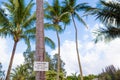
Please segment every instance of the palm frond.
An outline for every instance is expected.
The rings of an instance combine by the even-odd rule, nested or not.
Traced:
[[[55,27],[55,31],[58,31],[60,33],[64,31],[61,26],[62,25],[55,24],[54,27]]]
[[[114,2],[116,1],[109,2],[101,1],[101,3],[103,6],[99,12],[97,14],[97,19],[99,19],[105,24],[109,24],[107,25],[111,24],[115,22],[115,26],[119,27],[120,23],[120,14],[119,16],[120,12],[120,3]]]
[[[0,36],[2,37],[6,37],[11,34],[9,33],[11,32],[7,32],[9,31],[5,28],[0,28]]]
[[[44,11],[46,15],[50,15],[55,16],[57,15],[57,12],[54,8],[54,6],[48,5],[47,6]]]
[[[56,10],[56,15],[58,15],[60,11],[61,7],[59,1],[60,0],[53,0],[53,8],[55,12]]]
[[[91,15],[95,15],[96,17],[96,13],[97,15],[100,10],[99,8],[92,7],[88,7],[85,11],[83,16],[81,17],[85,17]]]
[[[77,11],[85,11],[89,8],[91,7],[87,4],[89,3],[81,3],[77,5],[73,8]]]
[[[36,13],[35,12],[23,22],[21,26],[24,28],[27,28],[25,29],[32,27],[30,26],[35,26],[33,25],[36,19]]]
[[[6,27],[9,23],[9,22],[6,15],[2,9],[0,7],[0,26],[5,26],[6,24]]]
[[[62,3],[64,7],[64,11],[67,11],[71,9],[69,9],[70,7],[68,0],[64,0],[63,2],[62,0]]]
[[[120,3],[115,1],[111,1],[107,2],[102,0],[100,0],[99,4],[100,5],[95,8],[94,7],[90,7],[85,11],[85,15],[83,16],[91,15],[95,15],[96,17],[96,19],[98,19],[106,25],[107,25],[115,23],[115,26],[119,27],[120,23],[120,15],[119,17],[120,11]]]
[[[64,22],[65,25],[70,24],[70,20],[71,22],[70,17],[70,12],[66,12],[68,11],[64,12],[63,12],[60,17],[61,22]]]
[[[55,44],[50,38],[46,37],[45,38],[45,44],[46,44],[53,49],[55,49]]]
[[[69,15],[71,13],[69,12],[65,11],[67,12],[63,12],[60,16],[59,18],[61,19],[61,18]]]
[[[45,23],[44,26],[46,30],[50,30],[57,31],[61,33],[63,30],[60,25],[56,24]]]
[[[80,21],[87,29],[88,27],[84,20],[80,17],[78,13],[75,12],[73,16],[77,17],[75,18],[79,20],[77,21]]]
[[[78,0],[67,0],[70,6],[74,7],[76,5],[77,1]]]
[[[98,29],[95,33],[97,35],[95,39],[95,43],[97,43],[99,41],[105,41],[106,42],[107,41],[108,42],[116,38],[120,38],[120,28],[117,28],[113,26],[108,26],[110,27],[102,28]]]
[[[44,15],[45,19],[49,20],[53,19],[53,16],[50,16],[49,13],[45,13]]]
[[[23,12],[23,16],[22,14],[23,18],[22,20],[24,20],[21,22],[25,22],[23,21],[26,20],[27,17],[31,15],[29,14],[32,12],[30,12],[32,8],[34,5],[33,1],[32,3],[33,0],[31,0],[27,6],[25,8]]]
[[[13,0],[11,0],[10,3],[6,2],[2,2],[2,3],[5,7],[10,13],[13,13],[15,8],[14,7]]]
[[[30,39],[25,35],[21,35],[21,40],[22,38],[27,46],[27,50],[31,50]]]
[[[14,16],[14,19],[13,19],[15,23],[19,23],[20,25],[22,18],[21,20],[22,16],[21,14],[23,14],[23,6],[21,6],[25,3],[21,3],[23,2],[18,0],[13,0],[14,8],[14,10],[12,16]]]
[[[25,30],[23,34],[27,36],[35,35],[36,33],[36,27],[32,27],[34,28],[27,29],[26,32]]]
[[[53,27],[54,29],[54,24],[48,23],[44,23],[44,26],[45,30],[50,30],[50,29],[54,30]]]
[[[36,39],[36,35],[34,34],[29,35],[28,37],[31,41],[35,41]]]

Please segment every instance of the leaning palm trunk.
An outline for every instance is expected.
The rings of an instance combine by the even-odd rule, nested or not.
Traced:
[[[56,31],[58,42],[58,59],[57,72],[57,80],[59,80],[60,70],[60,39],[58,31]]]
[[[76,48],[78,61],[80,73],[81,80],[83,80],[83,78],[82,67],[81,64],[79,54],[78,46],[78,42],[77,37],[78,39],[77,34],[77,29],[74,18],[72,15],[72,19],[74,24],[75,32],[75,36]]]
[[[35,61],[38,61],[43,62],[44,61],[45,53],[44,39],[44,20],[43,22],[44,16],[43,4],[43,0],[36,0],[37,7],[36,12],[36,19],[37,17],[36,26],[36,50],[35,57]],[[45,80],[45,71],[37,71],[36,74],[35,78],[37,79],[35,80]]]
[[[10,80],[10,73],[12,66],[15,53],[16,49],[16,48],[18,41],[15,41],[14,44],[11,57],[10,60],[10,61],[7,73],[6,78],[5,80]]]

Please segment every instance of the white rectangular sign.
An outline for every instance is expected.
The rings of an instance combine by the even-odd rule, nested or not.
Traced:
[[[48,71],[49,65],[48,64],[50,63],[46,62],[42,62],[36,61],[34,63],[34,71]]]

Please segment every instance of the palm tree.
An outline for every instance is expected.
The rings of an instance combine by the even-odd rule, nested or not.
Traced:
[[[10,73],[12,66],[15,53],[16,49],[16,47],[18,43],[20,40],[24,40],[25,42],[28,46],[29,47],[30,47],[29,38],[30,36],[31,38],[34,34],[31,33],[33,32],[29,33],[27,32],[34,27],[33,26],[32,24],[34,23],[36,16],[35,18],[35,13],[31,14],[31,10],[34,4],[32,1],[33,0],[29,0],[31,1],[26,5],[24,0],[8,0],[8,2],[3,2],[3,4],[6,8],[9,13],[8,13],[6,17],[3,13],[1,14],[0,12],[0,18],[1,16],[0,23],[0,36],[5,37],[9,36],[13,38],[14,42],[14,44],[11,57],[10,60],[10,62],[7,73],[6,80],[9,80]]]
[[[103,28],[98,29],[95,33],[97,34],[97,36],[95,40],[95,42],[100,41],[98,40],[110,41],[118,37],[120,37],[120,14],[119,16],[120,12],[120,2],[118,1],[111,1],[107,2],[102,0],[100,0],[100,6],[96,8],[93,8],[93,10],[90,10],[90,13],[96,16],[96,19],[98,19],[106,26]]]
[[[78,13],[79,11],[87,9],[87,7],[88,7],[86,3],[77,4],[77,0],[66,0],[62,3],[64,3],[64,7],[66,8],[66,12],[67,11],[70,13],[72,21],[73,21],[75,31],[75,35],[76,49],[77,55],[79,67],[81,78],[81,80],[83,80],[83,75],[82,68],[79,55],[78,44],[78,34],[77,27],[75,22],[75,18],[79,20],[77,21],[79,21],[87,27],[87,25],[84,21],[79,15]]]
[[[44,60],[45,56],[45,52],[44,39],[44,20],[43,22],[44,16],[43,4],[43,0],[36,0],[36,6],[37,4],[36,9],[36,20],[37,18],[36,27],[36,49],[35,60],[38,61],[39,61],[43,62],[45,59]],[[37,71],[36,74],[36,80],[45,80],[45,71]]]
[[[65,12],[64,13],[63,8],[60,4],[59,0],[53,0],[53,4],[51,5],[50,6],[47,2],[46,4],[45,8],[46,6],[45,11],[45,18],[51,22],[45,24],[45,26],[49,29],[53,29],[56,33],[57,38],[58,42],[58,59],[57,74],[57,80],[59,80],[60,70],[60,38],[59,33],[63,31],[62,26],[61,28],[60,23],[65,24],[63,25],[67,25],[70,21],[69,20],[69,16],[67,16],[67,12]]]

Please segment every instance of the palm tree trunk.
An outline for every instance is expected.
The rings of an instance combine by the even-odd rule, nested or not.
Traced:
[[[57,80],[59,80],[60,70],[60,39],[58,31],[56,31],[58,42],[58,59],[57,72]]]
[[[37,7],[36,10],[36,20],[37,18],[36,25],[36,50],[35,57],[35,61],[38,61],[43,62],[45,57],[45,53],[44,38],[44,19],[43,21],[44,17],[43,2],[43,0],[36,0]],[[36,78],[35,76],[36,80],[45,80],[45,71],[36,71]]]
[[[78,46],[78,42],[77,38],[78,40],[77,33],[77,29],[73,15],[72,14],[72,19],[74,24],[75,32],[75,36],[76,48],[78,61],[80,73],[81,80],[83,80],[82,65],[81,64],[79,53]]]
[[[14,44],[11,57],[8,69],[7,73],[6,78],[5,80],[10,80],[10,73],[12,66],[15,53],[16,48],[18,41],[15,41]]]

